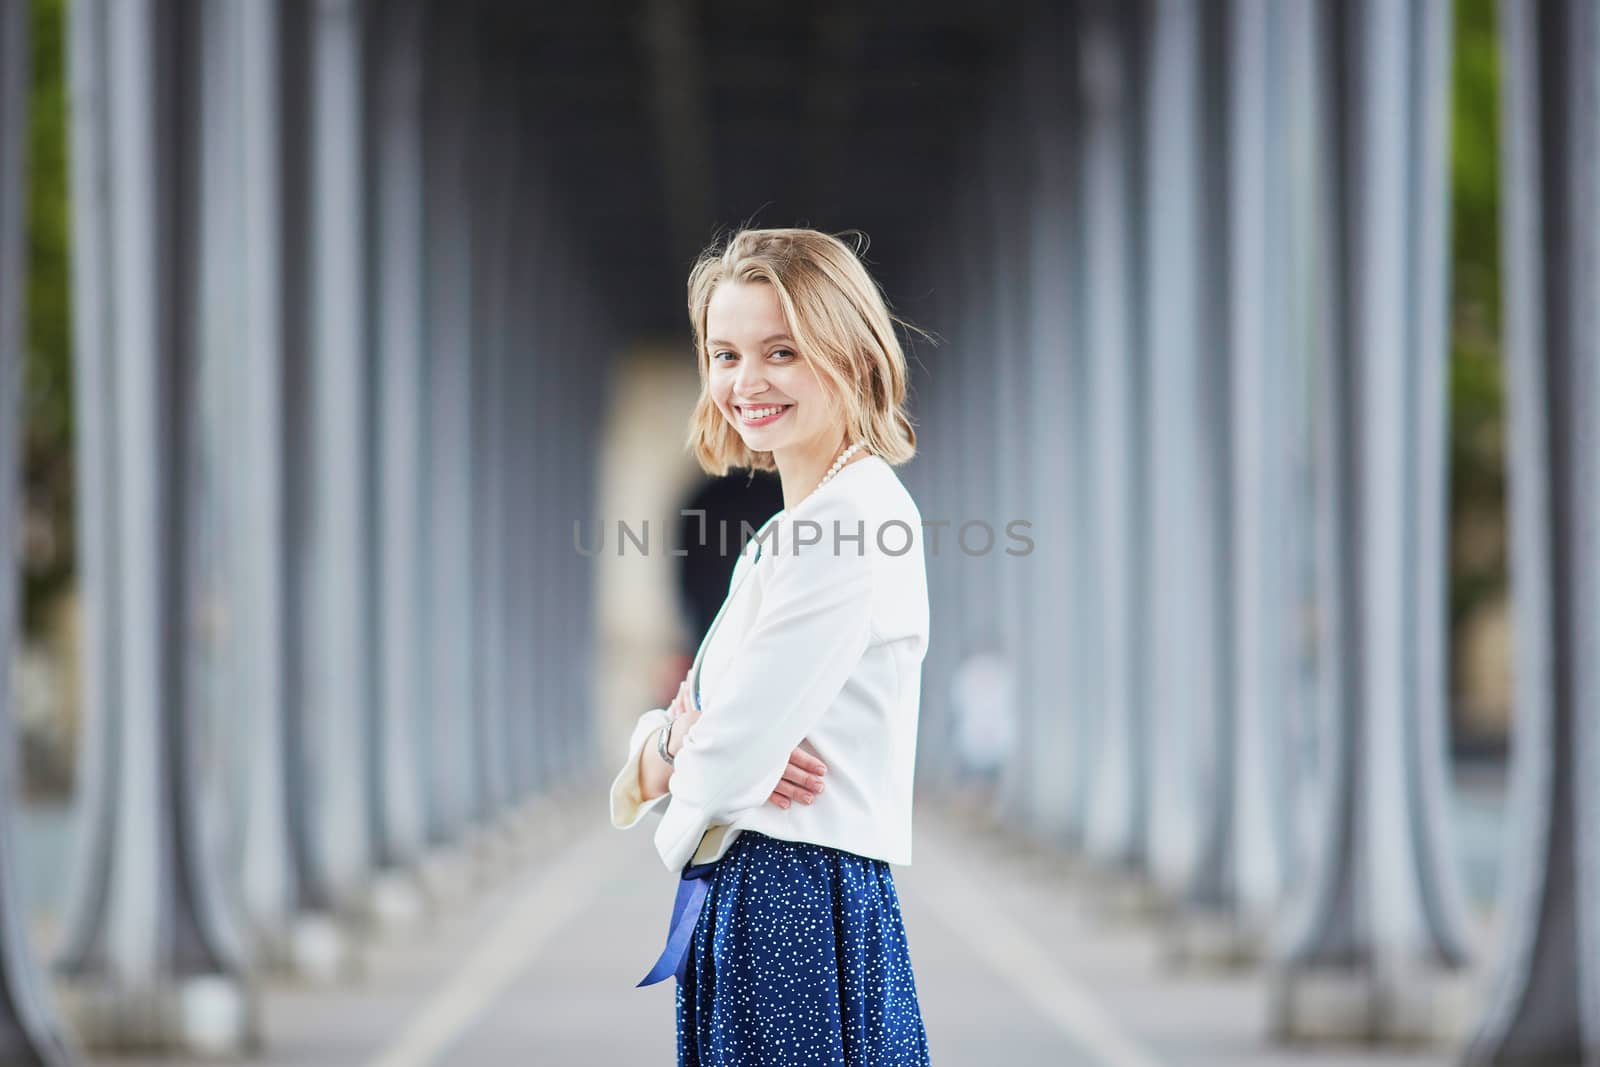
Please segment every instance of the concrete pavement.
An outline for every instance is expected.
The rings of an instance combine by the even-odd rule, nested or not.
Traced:
[[[268,1046],[259,1062],[268,1067],[537,1067],[541,1065],[670,1065],[675,1061],[673,984],[634,988],[660,948],[675,886],[650,847],[651,818],[625,834],[604,822],[604,781],[576,793],[481,882],[427,925],[379,943],[370,952],[363,981],[319,988],[272,980],[262,987]],[[933,1063],[940,1067],[1061,1067],[1078,1063],[1119,1067],[1273,1067],[1303,1064],[1443,1065],[1455,1061],[1449,1047],[1410,1052],[1276,1047],[1265,1040],[1266,984],[1259,971],[1177,973],[1163,962],[1162,940],[1149,920],[1115,916],[1086,877],[1061,857],[919,801],[913,866],[895,868]],[[96,1061],[133,1067],[173,1061],[108,1056]]]

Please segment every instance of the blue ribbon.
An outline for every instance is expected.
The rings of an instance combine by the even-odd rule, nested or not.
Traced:
[[[709,888],[709,879],[718,861],[686,866],[681,875],[677,891],[666,945],[650,972],[635,987],[643,987],[662,981],[670,974],[675,976],[681,985],[685,976],[690,943]]]
[[[686,865],[682,872],[676,894],[666,945],[650,972],[635,987],[643,987],[663,981],[670,973],[682,984],[685,976],[690,943],[709,888],[709,878],[719,862],[714,860],[706,863]],[[696,710],[702,709],[697,663],[694,680],[694,699]],[[760,555],[761,543],[757,541],[756,558]]]

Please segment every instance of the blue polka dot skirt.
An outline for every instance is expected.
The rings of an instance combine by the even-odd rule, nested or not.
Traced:
[[[789,842],[744,829],[716,865],[691,941],[684,980],[676,985],[678,1067],[782,1067],[805,1064],[838,1067],[911,1067],[930,1063],[897,892],[887,862],[811,843]]]

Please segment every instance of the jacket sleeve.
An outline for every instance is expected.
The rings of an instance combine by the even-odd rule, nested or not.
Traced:
[[[764,803],[781,778],[789,756],[833,704],[870,644],[874,567],[866,542],[853,537],[865,524],[849,512],[847,496],[812,517],[821,529],[821,540],[794,551],[792,528],[779,531],[786,538],[760,566],[771,564],[758,612],[731,665],[716,681],[716,691],[704,693],[705,707],[683,741],[668,785],[673,800],[656,829],[655,844],[667,869],[677,872],[694,853],[706,828],[728,820],[735,812]],[[835,519],[845,539],[835,548]]]
[[[610,792],[611,825],[619,829],[628,829],[638,823],[645,813],[661,806],[670,796],[669,792],[645,802],[641,797],[638,775],[643,748],[659,728],[672,720],[668,709],[655,708],[645,712],[640,717],[630,737],[627,757],[621,770],[613,781]]]

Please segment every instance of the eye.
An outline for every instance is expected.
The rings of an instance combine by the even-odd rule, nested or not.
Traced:
[[[771,354],[775,356],[781,355],[785,356],[789,359],[795,358],[795,353],[787,349],[777,349]]]
[[[718,361],[720,356],[725,355],[729,355],[733,354],[725,350],[720,350],[713,353],[710,359],[714,362]]]

